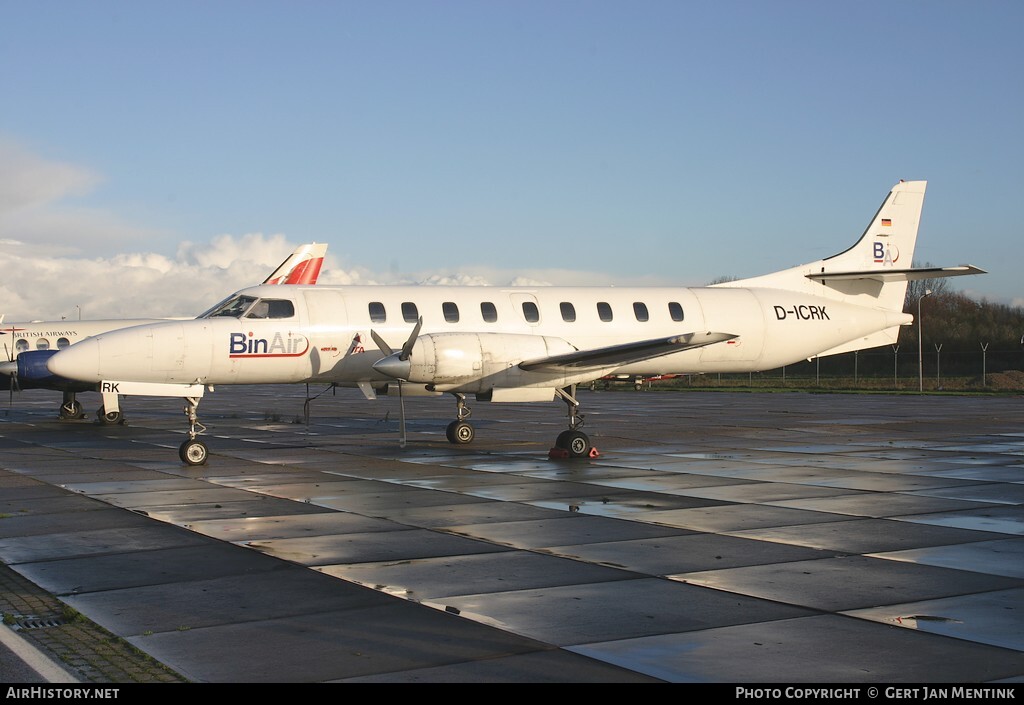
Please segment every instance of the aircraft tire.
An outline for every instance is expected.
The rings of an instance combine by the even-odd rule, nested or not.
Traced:
[[[59,418],[64,419],[79,419],[83,417],[83,408],[81,403],[76,400],[63,404],[62,404],[59,410]]]
[[[188,465],[194,466],[203,465],[206,463],[209,453],[207,446],[201,441],[195,439],[191,439],[182,443],[179,449],[179,456],[182,461]]]
[[[475,429],[471,424],[465,421],[453,421],[446,427],[446,436],[451,443],[460,445],[470,443],[475,437]]]
[[[591,445],[588,436],[580,431],[567,431],[564,441],[566,449],[571,457],[585,457],[590,453]]]
[[[564,449],[568,449],[568,436],[573,432],[570,430],[565,430],[560,433],[556,438],[555,445],[556,448]]]
[[[122,411],[106,412],[104,408],[100,407],[97,412],[97,415],[101,423],[105,425],[116,425],[124,423],[124,417]]]

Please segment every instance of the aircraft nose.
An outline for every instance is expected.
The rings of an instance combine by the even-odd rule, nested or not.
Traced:
[[[411,370],[411,364],[408,359],[404,360],[400,359],[401,353],[396,353],[385,357],[373,364],[372,367],[380,373],[398,380],[407,380]]]
[[[99,355],[97,340],[85,340],[60,350],[47,361],[46,366],[51,374],[68,379],[91,382],[101,380],[97,374]]]

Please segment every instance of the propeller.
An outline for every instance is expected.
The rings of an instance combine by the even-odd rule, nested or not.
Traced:
[[[18,385],[17,378],[17,369],[13,350],[4,342],[4,349],[8,359],[7,363],[0,364],[2,368],[2,374],[7,374],[11,377],[10,386],[10,395],[9,404],[13,407],[13,396],[15,389]],[[7,314],[0,314],[0,323],[2,323]],[[13,340],[14,327],[12,323],[11,330]]]
[[[0,374],[5,374],[9,376],[10,380],[10,393],[9,404],[13,405],[13,395],[15,391],[21,392],[18,380],[18,369],[16,360],[12,350],[5,343],[4,348],[8,361],[4,363],[0,363]]]
[[[422,327],[423,319],[420,315],[411,334],[402,347],[401,351],[396,354],[393,350],[376,331],[371,329],[370,336],[386,356],[373,365],[374,369],[397,380],[399,396],[400,415],[399,424],[399,439],[400,447],[404,448],[406,444],[406,428],[403,389],[403,382],[407,379],[410,368],[409,359],[414,345]]]

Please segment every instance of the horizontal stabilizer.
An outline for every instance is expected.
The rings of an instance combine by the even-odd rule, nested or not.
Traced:
[[[961,265],[952,267],[940,267],[924,268],[837,272],[825,272],[806,274],[809,279],[822,281],[857,280],[869,279],[884,282],[909,281],[978,274],[983,274],[988,272],[971,265]]]
[[[621,366],[733,339],[739,336],[727,333],[707,332],[705,333],[689,333],[673,337],[656,339],[560,354],[540,359],[527,360],[519,364],[520,369],[531,371],[556,370],[568,368],[579,368]]]

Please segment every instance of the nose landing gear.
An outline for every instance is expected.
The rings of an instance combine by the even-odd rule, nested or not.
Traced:
[[[183,410],[189,421],[189,439],[183,442],[179,449],[179,457],[186,464],[192,466],[205,465],[209,452],[205,443],[196,437],[207,430],[198,420],[197,410],[200,397],[186,397],[186,405]]]

